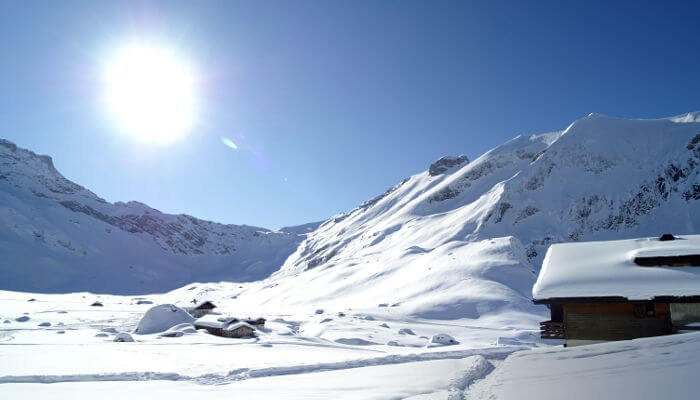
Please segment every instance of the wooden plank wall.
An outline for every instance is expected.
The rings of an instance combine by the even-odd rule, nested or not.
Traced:
[[[654,316],[649,316],[644,313],[640,314],[638,308],[635,312],[635,307],[645,306],[641,304],[624,303],[626,304],[572,304],[564,305],[564,319],[566,326],[566,339],[598,340],[620,340],[661,335],[671,333],[670,309],[668,304],[662,303],[654,304]]]

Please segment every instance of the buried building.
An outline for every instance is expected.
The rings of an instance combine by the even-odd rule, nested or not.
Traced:
[[[220,316],[210,314],[196,320],[195,320],[194,325],[195,329],[204,329],[214,335],[230,338],[236,338],[251,337],[255,336],[255,328],[251,325],[245,322],[241,322],[237,318]]]
[[[194,307],[187,309],[188,313],[195,318],[199,318],[210,313],[216,306],[210,301],[205,301],[195,305]]]
[[[536,304],[546,304],[551,311],[551,319],[540,324],[542,339],[565,339],[568,346],[616,340],[621,340],[668,334],[679,331],[700,329],[700,235],[673,236],[666,234],[659,238],[649,238],[609,241],[553,244],[546,255],[537,281],[533,288],[533,299]]]

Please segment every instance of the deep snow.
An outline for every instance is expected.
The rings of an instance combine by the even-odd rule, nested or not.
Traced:
[[[319,316],[313,311],[282,315],[268,315],[270,321],[256,339],[224,339],[199,331],[172,337],[163,337],[159,334],[133,335],[134,342],[113,342],[114,338],[134,328],[150,305],[137,304],[137,298],[118,296],[101,296],[104,307],[90,307],[90,294],[35,295],[36,301],[28,302],[29,294],[0,291],[0,318],[13,321],[0,327],[0,397],[41,399],[138,398],[164,397],[183,400],[197,396],[216,399],[230,398],[232,393],[248,398],[439,399],[621,399],[639,400],[665,398],[694,399],[700,388],[693,377],[700,364],[700,332],[571,348],[550,347],[537,341],[535,332],[525,328],[472,326],[469,320],[447,321],[405,319],[401,321],[384,319],[390,314],[372,313],[372,320],[353,317],[352,310],[346,310],[345,321],[336,323],[333,332],[357,339],[373,335],[378,345],[338,344],[332,333],[313,329]],[[448,330],[460,344],[428,347],[430,335]],[[180,292],[149,296],[155,302],[186,302],[186,297]],[[404,336],[414,340],[414,345],[394,346],[380,344],[389,339],[398,340]],[[32,316],[28,322],[14,322],[12,317],[25,314]]]
[[[540,349],[515,353],[508,358],[490,375],[482,381],[474,384],[465,394],[467,399],[532,400],[550,400],[560,399],[575,400],[608,399],[626,400],[667,399],[690,400],[697,399],[700,392],[700,381],[696,378],[700,363],[700,333],[691,333],[652,338],[647,338],[571,348]]]
[[[172,398],[184,398],[198,392],[219,398],[236,389],[253,397],[271,396],[270,388],[275,388],[272,397],[303,398],[313,394],[342,398],[381,398],[463,390],[463,372],[471,370],[474,363],[481,370],[489,362],[500,360],[512,352],[536,345],[538,341],[534,331],[525,326],[512,326],[492,320],[489,327],[473,325],[467,320],[440,321],[420,319],[397,319],[389,313],[381,313],[376,310],[325,310],[323,314],[316,314],[315,310],[289,309],[283,314],[265,314],[269,322],[256,332],[257,338],[230,339],[214,336],[203,331],[192,331],[190,324],[179,324],[168,331],[184,334],[164,336],[160,333],[130,335],[134,342],[115,342],[114,339],[134,330],[153,306],[139,303],[143,297],[99,296],[105,307],[90,307],[95,295],[81,293],[58,295],[32,295],[36,301],[29,302],[27,293],[0,291],[0,319],[10,318],[27,313],[32,319],[22,323],[13,321],[0,327],[0,394],[5,398],[21,397],[30,392],[34,398],[57,398],[84,395],[102,390],[101,398],[119,397],[129,390],[138,398],[151,397],[155,392],[170,393]],[[183,306],[189,302],[191,291],[178,290],[170,293],[147,296],[156,303],[174,303]],[[229,305],[222,301],[231,286],[223,286],[210,294],[221,310],[229,310]],[[431,342],[430,337],[446,332],[461,343],[445,345]],[[496,345],[502,336],[516,340],[512,346]],[[154,309],[174,314],[168,304]],[[50,384],[51,391],[35,387],[36,383]],[[50,322],[51,326],[41,327],[41,322]],[[400,345],[387,345],[394,340]]]

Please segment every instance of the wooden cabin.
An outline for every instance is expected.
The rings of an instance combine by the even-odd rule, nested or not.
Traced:
[[[232,338],[255,337],[255,328],[248,323],[239,321],[237,318],[231,317],[225,317],[209,315],[195,320],[194,325],[195,329],[206,329],[209,333],[223,337]]]
[[[189,309],[188,308],[188,313],[195,318],[199,318],[205,315],[210,313],[216,306],[210,301],[204,301]]]
[[[243,321],[249,324],[249,325],[258,326],[264,326],[266,319],[264,318],[260,318],[252,319],[254,318],[250,318]]]
[[[551,245],[547,252],[537,281],[533,289],[534,303],[547,305],[551,315],[550,320],[540,323],[541,338],[546,339],[565,339],[567,346],[662,335],[683,331],[700,329],[700,235],[671,236],[667,234],[662,237],[612,241],[568,243]]]

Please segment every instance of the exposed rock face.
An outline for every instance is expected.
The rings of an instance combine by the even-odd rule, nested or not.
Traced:
[[[440,158],[432,164],[430,166],[428,171],[430,176],[436,176],[442,174],[452,167],[458,166],[469,162],[468,158],[464,154],[456,157],[450,156],[445,156]]]

